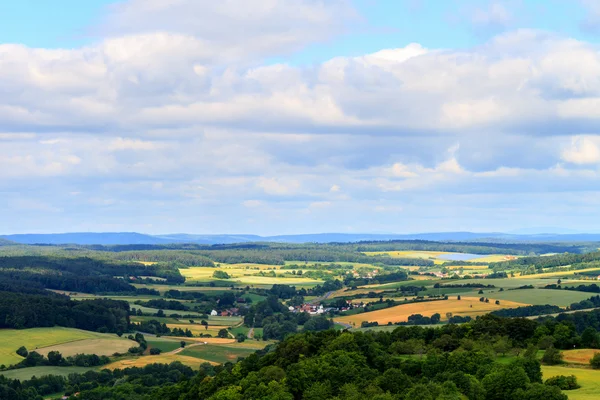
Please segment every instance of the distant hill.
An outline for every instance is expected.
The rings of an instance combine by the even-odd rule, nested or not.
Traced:
[[[266,236],[238,234],[208,235],[184,234],[150,235],[131,232],[122,233],[72,233],[50,234],[21,234],[0,236],[0,245],[9,241],[24,244],[49,244],[56,245],[60,244],[101,245],[162,245],[179,243],[212,244],[224,244],[258,242],[300,243],[345,243],[365,241],[418,240],[449,242],[479,242],[502,243],[529,242],[600,242],[600,234],[520,234],[457,232],[424,233],[416,234],[390,234],[330,233]]]
[[[59,234],[20,234],[0,236],[0,239],[7,239],[14,242],[25,244],[70,244],[91,245],[95,244],[108,245],[131,244],[163,244],[176,243],[179,241],[166,239],[138,233],[61,233]]]
[[[18,243],[2,238],[0,238],[0,246],[3,246],[14,245]]]

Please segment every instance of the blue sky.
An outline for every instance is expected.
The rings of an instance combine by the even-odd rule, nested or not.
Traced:
[[[593,0],[450,0],[446,1],[308,0],[139,0],[23,1],[0,4],[0,171],[0,233],[107,231],[274,234],[328,232],[510,231],[550,226],[575,231],[596,231],[600,197],[600,52],[600,3]]]

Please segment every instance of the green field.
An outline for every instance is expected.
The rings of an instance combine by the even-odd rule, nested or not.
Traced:
[[[149,348],[156,348],[160,349],[162,353],[170,352],[180,347],[180,340],[172,340],[164,338],[154,337],[150,338],[147,338],[147,341]]]
[[[562,290],[534,289],[510,290],[506,290],[500,293],[497,289],[493,289],[488,292],[488,290],[484,290],[486,297],[503,300],[507,300],[536,305],[543,305],[547,304],[560,306],[562,307],[567,306],[573,303],[588,299],[595,294],[591,293]]]
[[[181,355],[193,357],[218,363],[235,362],[240,357],[246,357],[256,351],[256,348],[251,348],[236,346],[210,345],[204,345],[192,347],[184,350],[180,353]]]
[[[23,358],[14,353],[19,347],[24,346],[30,351],[45,347],[58,345],[71,342],[80,341],[87,339],[118,339],[116,335],[103,334],[75,329],[59,327],[51,328],[37,328],[21,330],[16,330],[8,329],[0,330],[0,364],[9,365],[20,362]]]
[[[596,400],[600,398],[600,371],[591,369],[563,366],[542,366],[543,378],[545,380],[551,377],[559,375],[575,375],[582,388],[579,389],[562,392],[568,395],[569,400]]]
[[[77,366],[67,367],[44,366],[40,367],[36,367],[24,368],[0,372],[0,374],[10,379],[28,380],[35,376],[38,377],[49,375],[67,376],[70,374],[75,373],[82,374],[88,371],[98,369],[95,367],[75,367]]]

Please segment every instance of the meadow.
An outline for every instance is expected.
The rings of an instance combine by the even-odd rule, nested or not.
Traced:
[[[41,366],[39,367],[35,367],[23,368],[5,371],[0,371],[0,374],[9,379],[28,380],[35,376],[38,377],[49,375],[63,376],[67,376],[73,373],[82,374],[88,371],[98,369],[95,367],[79,367],[75,366],[67,367]]]
[[[70,344],[75,348],[84,345],[85,340],[106,340],[113,345],[118,342],[124,341],[129,342],[125,339],[119,339],[116,335],[104,334],[76,329],[59,327],[51,328],[35,328],[23,330],[4,329],[0,331],[0,364],[9,365],[17,363],[24,359],[14,352],[20,347],[24,346],[30,351],[60,345]]]
[[[596,400],[600,398],[600,370],[595,370],[571,366],[542,366],[543,378],[545,380],[551,377],[561,375],[575,375],[581,388],[565,392],[568,396],[569,400]]]
[[[277,274],[285,274],[282,271],[271,270],[264,268],[260,271],[255,269],[235,268],[232,267],[224,268],[190,267],[192,268],[180,269],[181,274],[186,278],[186,282],[209,282],[214,280],[213,275],[215,271],[224,271],[232,277],[226,280],[222,280],[222,282],[242,284],[259,284],[263,285],[282,284],[317,284],[323,282],[314,279],[298,277],[287,273],[285,277],[278,277],[260,276],[256,274],[262,271],[265,272],[273,271]]]
[[[35,351],[45,356],[52,351],[59,351],[64,357],[73,356],[77,354],[92,354],[110,356],[116,353],[127,353],[129,348],[137,346],[137,343],[125,338],[118,338],[115,334],[113,338],[86,339],[40,348]]]
[[[501,301],[500,305],[495,304],[492,298],[489,303],[479,301],[479,298],[471,297],[462,297],[461,300],[453,299],[423,302],[401,305],[369,312],[335,318],[334,321],[352,325],[359,328],[362,321],[377,322],[382,326],[390,322],[406,322],[409,316],[415,314],[419,314],[429,317],[436,313],[440,314],[442,320],[446,320],[446,313],[452,313],[453,316],[469,316],[473,317],[485,314],[495,310],[506,308],[513,308],[528,305],[526,304],[508,301]]]
[[[206,345],[196,346],[184,349],[180,354],[186,356],[197,358],[202,360],[206,360],[213,363],[218,363],[235,362],[240,357],[246,357],[259,349],[255,347],[227,346],[211,345]]]

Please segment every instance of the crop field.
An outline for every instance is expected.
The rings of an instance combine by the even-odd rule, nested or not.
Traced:
[[[182,340],[191,343],[198,343],[221,344],[229,344],[236,343],[236,340],[231,338],[222,338],[214,337],[210,338],[188,337],[179,337],[171,336],[172,339],[180,341]]]
[[[573,350],[568,350],[562,351],[564,357],[564,361],[571,364],[582,364],[589,365],[590,360],[595,354],[600,353],[600,349],[577,349]]]
[[[143,367],[150,364],[157,363],[169,364],[176,361],[195,369],[198,369],[203,362],[209,362],[208,360],[204,360],[194,357],[184,356],[180,353],[176,354],[164,354],[153,356],[146,356],[138,357],[116,361],[107,365],[102,367],[103,368],[112,370],[117,369],[121,369],[133,367]],[[213,362],[212,364],[217,364]]]
[[[30,351],[45,347],[52,346],[89,339],[108,338],[113,339],[118,337],[114,335],[103,334],[75,329],[58,327],[51,328],[37,328],[21,330],[4,329],[0,331],[0,364],[10,365],[20,362],[23,358],[14,353],[19,347],[24,346]]]
[[[590,293],[562,290],[538,289],[507,290],[500,292],[496,289],[489,291],[484,289],[484,295],[487,297],[491,296],[495,299],[506,300],[535,305],[542,305],[549,304],[564,307],[576,302],[588,299],[594,294]]]
[[[513,308],[528,305],[526,304],[508,301],[501,301],[500,305],[494,304],[494,300],[490,298],[490,303],[480,302],[479,298],[471,297],[464,297],[460,300],[454,299],[406,304],[370,312],[335,318],[334,321],[348,324],[359,327],[362,321],[378,322],[381,326],[391,322],[405,322],[411,314],[420,314],[424,316],[430,316],[438,312],[441,316],[442,320],[446,320],[446,313],[450,312],[455,316],[473,316],[482,315],[498,309]]]
[[[167,327],[171,329],[177,328],[185,330],[188,329],[192,332],[193,335],[197,336],[201,334],[209,334],[216,337],[220,329],[226,329],[230,326],[218,325],[209,325],[207,330],[203,325],[197,324],[167,324]]]
[[[185,349],[180,354],[186,356],[195,357],[203,360],[207,360],[216,363],[235,362],[240,357],[246,357],[262,347],[255,346],[251,347],[244,346],[246,342],[239,345],[220,346],[218,345],[208,345],[196,346]],[[259,344],[262,342],[254,342]]]
[[[262,284],[266,285],[279,284],[296,284],[300,283],[309,284],[317,284],[322,282],[320,281],[308,278],[294,277],[289,273],[290,277],[279,277],[255,276],[259,271],[250,269],[230,268],[220,268],[192,267],[193,268],[180,269],[181,274],[185,277],[187,282],[200,282],[216,280],[212,277],[215,271],[224,271],[232,277],[222,282],[227,282],[243,284]],[[281,270],[276,272],[281,275]]]
[[[45,366],[33,367],[4,371],[0,372],[0,374],[9,379],[29,380],[34,376],[39,377],[47,375],[66,376],[73,373],[82,374],[88,371],[96,369],[96,367],[79,367],[75,366],[67,367]]]
[[[575,375],[582,388],[563,392],[568,395],[569,400],[596,400],[600,398],[600,370],[595,370],[577,367],[559,366],[542,366],[543,378],[545,380],[551,377],[561,375]]]
[[[137,343],[128,339],[118,338],[115,334],[113,338],[89,339],[79,340],[67,343],[40,348],[35,351],[45,356],[51,351],[58,351],[64,356],[72,356],[78,354],[92,354],[109,356],[115,353],[126,353],[130,347],[137,346]]]
[[[137,288],[143,288],[154,289],[158,291],[162,294],[169,290],[177,290],[183,292],[206,292],[215,293],[228,291],[231,289],[228,287],[222,287],[214,286],[216,287],[204,286],[178,285],[149,284],[148,285],[140,284],[132,284]],[[112,299],[115,296],[111,296]]]
[[[567,276],[573,276],[579,273],[583,272],[587,272],[596,271],[600,274],[600,268],[589,268],[585,269],[568,271],[567,270],[563,271],[550,272],[530,275],[526,275],[516,276],[517,279],[540,278],[551,278]]]

